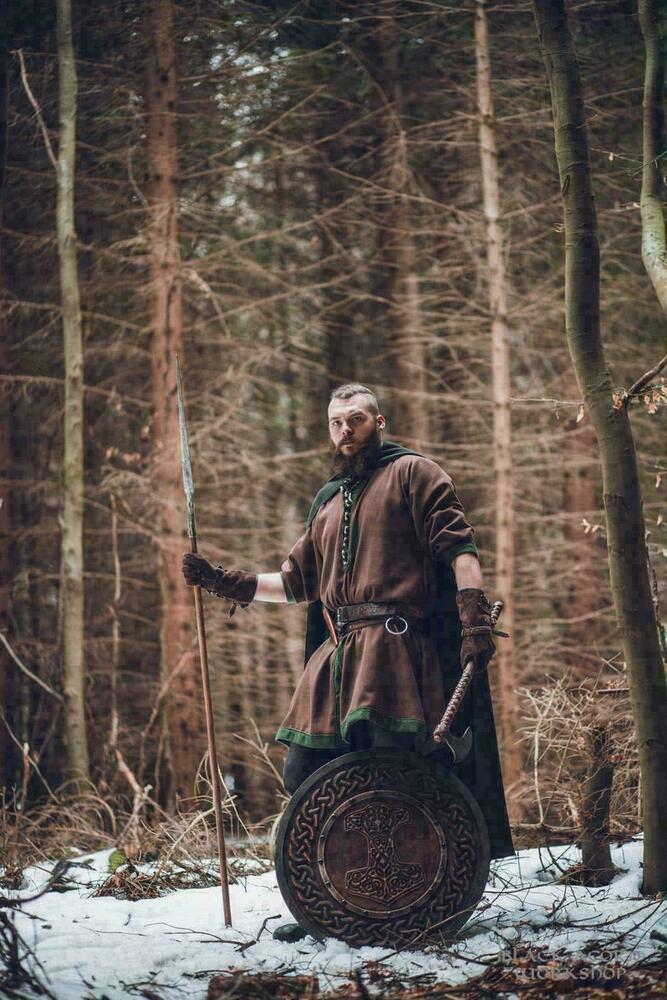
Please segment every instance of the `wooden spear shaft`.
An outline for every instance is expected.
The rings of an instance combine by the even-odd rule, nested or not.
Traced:
[[[212,791],[216,824],[217,843],[219,856],[220,876],[225,926],[232,926],[228,875],[219,772],[212,704],[204,613],[201,590],[200,586],[194,586],[194,593],[197,630],[208,744]],[[191,545],[191,552],[197,553],[197,542],[194,506],[194,493],[180,367],[177,357],[176,361],[178,406],[183,477],[188,513],[188,533]]]
[[[229,883],[223,820],[221,792],[214,721],[213,716],[204,613],[201,588],[196,586],[194,592],[197,630],[206,722],[213,799],[214,805],[223,907],[225,926],[232,926],[229,890]],[[197,553],[196,535],[191,540],[191,552]]]

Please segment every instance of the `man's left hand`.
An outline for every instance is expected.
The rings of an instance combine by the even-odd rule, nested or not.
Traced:
[[[466,588],[457,594],[456,599],[462,626],[462,637],[460,661],[463,670],[472,661],[476,673],[484,671],[496,651],[492,636],[491,606],[482,589]]]

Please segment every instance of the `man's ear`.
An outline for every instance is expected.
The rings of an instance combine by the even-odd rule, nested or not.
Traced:
[[[376,418],[376,424],[378,429],[380,430],[384,429],[386,425],[386,421],[384,415],[378,415]]]

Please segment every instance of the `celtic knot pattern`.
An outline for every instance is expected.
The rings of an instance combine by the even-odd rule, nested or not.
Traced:
[[[451,781],[436,779],[428,769],[410,766],[389,766],[374,761],[346,766],[330,774],[314,787],[293,814],[285,857],[285,869],[294,901],[321,935],[339,938],[353,945],[403,946],[424,932],[437,927],[446,935],[463,924],[478,901],[482,890],[477,891],[478,869],[485,861],[477,855],[480,835],[478,822],[466,800]],[[328,814],[341,802],[370,790],[395,792],[396,788],[409,788],[411,796],[418,800],[439,823],[444,834],[447,859],[444,874],[422,906],[393,916],[354,913],[334,898],[322,880],[316,861],[318,833]],[[372,841],[368,832],[373,826],[386,827],[387,842],[369,849],[368,870],[374,868],[385,873],[396,863],[393,834],[400,824],[400,809],[386,811],[394,816],[372,813],[370,807],[346,817],[346,829],[355,825]],[[392,901],[402,894],[397,885],[373,883],[373,894],[380,893],[379,898]],[[364,883],[358,869],[346,874],[357,877],[370,896],[370,883]]]

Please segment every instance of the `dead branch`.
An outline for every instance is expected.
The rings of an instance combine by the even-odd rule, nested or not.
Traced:
[[[28,80],[23,53],[22,49],[17,49],[16,53],[18,57],[20,65],[20,73],[22,82],[27,95],[36,115],[37,119],[43,138],[46,151],[54,170],[58,169],[56,157],[54,153],[50,138],[38,103],[32,91]]]
[[[624,398],[624,403],[627,407],[630,398],[635,395],[639,394],[645,386],[651,382],[667,365],[667,355],[665,355],[656,365],[641,376],[630,388]]]

